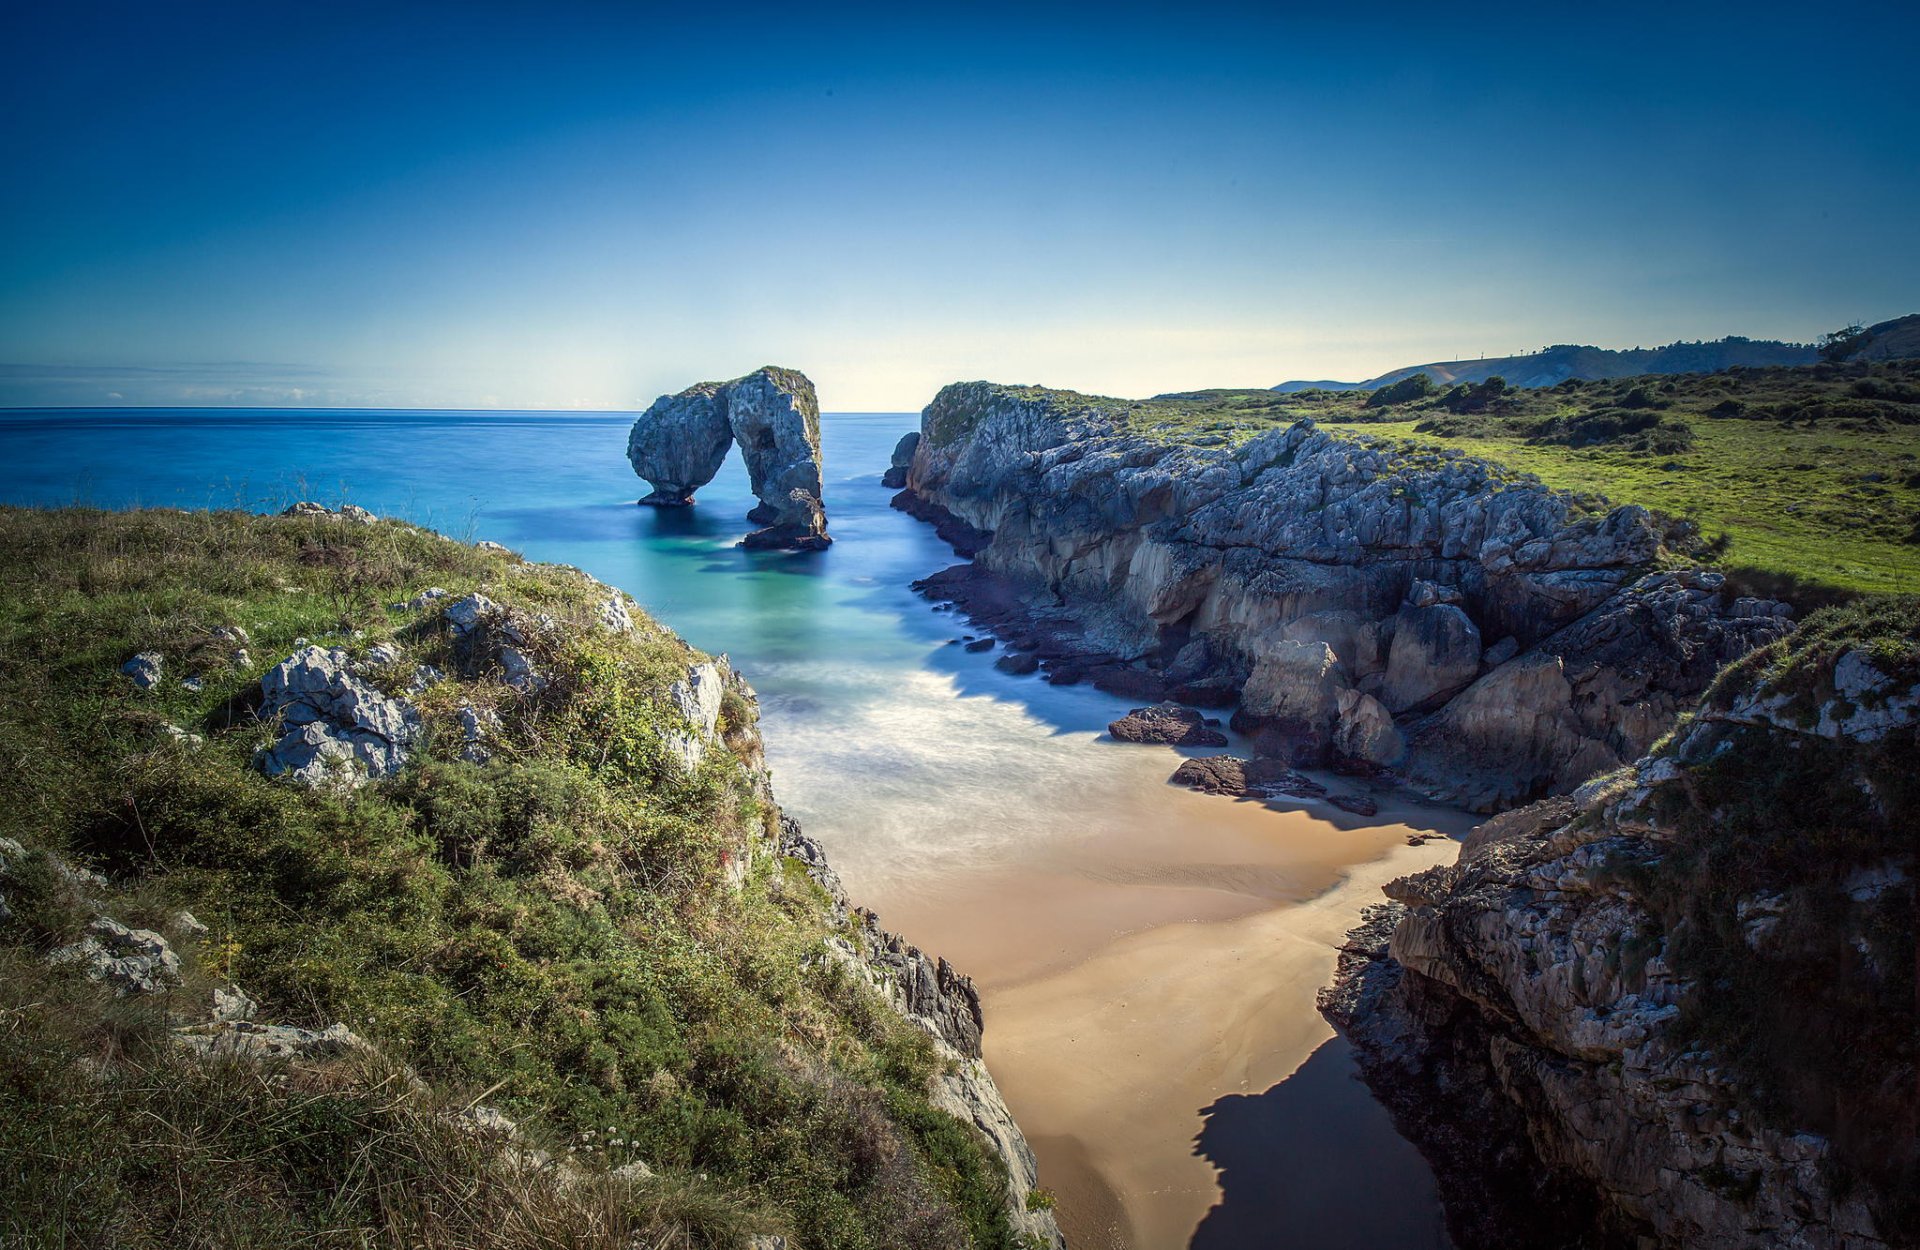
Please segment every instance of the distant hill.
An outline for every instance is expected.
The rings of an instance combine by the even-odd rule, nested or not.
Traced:
[[[1613,379],[1640,375],[1712,372],[1734,366],[1790,366],[1812,364],[1819,359],[1815,346],[1768,340],[1753,340],[1735,336],[1712,342],[1680,342],[1649,349],[1615,350],[1583,345],[1556,345],[1537,353],[1472,360],[1437,362],[1399,368],[1358,383],[1322,382],[1287,382],[1271,389],[1286,394],[1313,388],[1329,390],[1374,389],[1424,371],[1438,384],[1477,383],[1497,374],[1515,387],[1547,387],[1571,377],[1586,379]]]
[[[1859,341],[1851,344],[1845,360],[1879,360],[1920,358],[1920,314],[1911,314],[1867,327]]]
[[[1271,388],[1276,393],[1296,393],[1309,390],[1345,391],[1356,389],[1363,384],[1331,380],[1309,381],[1293,380]]]

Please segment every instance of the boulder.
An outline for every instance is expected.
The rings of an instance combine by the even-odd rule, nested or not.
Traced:
[[[1174,783],[1206,793],[1237,797],[1246,795],[1267,796],[1318,797],[1326,793],[1324,787],[1289,768],[1284,761],[1269,759],[1245,759],[1223,755],[1191,759],[1183,762],[1170,779]]]
[[[1396,714],[1435,706],[1466,687],[1479,675],[1482,650],[1480,630],[1459,606],[1437,601],[1427,606],[1402,608],[1396,619],[1386,670],[1378,694],[1388,710]]]
[[[1282,639],[1260,652],[1241,694],[1241,707],[1235,718],[1235,728],[1246,731],[1265,726],[1319,747],[1329,741],[1345,683],[1334,650],[1325,642]]]
[[[1350,689],[1342,689],[1337,695],[1336,718],[1330,745],[1336,762],[1346,766],[1366,769],[1393,767],[1405,756],[1405,742],[1387,708],[1371,695]]]
[[[881,481],[884,488],[899,490],[906,487],[913,457],[921,438],[920,432],[916,430],[903,435],[893,449],[890,466],[883,474]]]
[[[419,714],[405,699],[388,697],[353,673],[346,651],[305,645],[262,677],[259,718],[283,727],[281,738],[256,756],[257,765],[269,776],[289,778],[309,787],[336,781],[350,786],[399,771],[420,731]]]
[[[1133,709],[1124,717],[1110,724],[1107,731],[1118,741],[1185,746],[1227,746],[1228,738],[1209,724],[1199,712],[1171,703],[1163,703],[1158,705]]]

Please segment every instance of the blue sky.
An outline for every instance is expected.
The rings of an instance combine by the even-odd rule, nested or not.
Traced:
[[[1920,311],[1920,94],[1913,5],[1664,7],[1548,13],[1532,7],[1252,6],[765,8],[594,4],[393,6],[80,3],[6,7],[0,53],[0,404],[137,402],[629,408],[693,382],[779,361],[810,373],[830,410],[913,410],[946,381],[983,377],[1121,394],[1370,375],[1397,365],[1576,341],[1621,347],[1733,333],[1806,340],[1835,325]]]

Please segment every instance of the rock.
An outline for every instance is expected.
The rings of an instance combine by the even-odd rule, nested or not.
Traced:
[[[850,906],[842,881],[831,865],[821,844],[805,834],[797,821],[783,813],[781,817],[780,851],[782,855],[800,861],[809,877],[824,889],[837,907],[844,911]]]
[[[268,776],[286,777],[308,786],[331,784],[357,785],[366,779],[386,777],[401,769],[421,727],[417,711],[407,700],[388,697],[352,673],[346,651],[306,645],[269,671],[261,681],[262,700],[257,713],[262,720],[280,725],[284,731],[276,743],[258,754],[257,763]]]
[[[344,1024],[335,1023],[318,1030],[282,1025],[271,1025],[242,1020],[215,1021],[175,1028],[173,1034],[176,1044],[205,1056],[231,1056],[252,1059],[298,1059],[331,1058],[371,1048]]]
[[[624,594],[615,591],[599,605],[598,613],[600,626],[609,632],[622,635],[631,634],[635,627],[628,600]]]
[[[829,544],[822,501],[822,466],[818,404],[812,383],[799,372],[766,367],[729,385],[726,410],[733,435],[745,461],[752,489],[762,503],[748,517],[765,528],[748,535],[743,546],[819,549]]]
[[[1447,603],[1436,603],[1429,606],[1404,608],[1397,616],[1379,699],[1394,714],[1433,707],[1467,687],[1479,674],[1482,649],[1479,630],[1459,606]]]
[[[1882,897],[1911,889],[1913,794],[1886,781],[1911,756],[1918,717],[1908,719],[1891,751],[1873,723],[1859,737],[1830,729],[1850,716],[1861,675],[1839,655],[1812,661],[1824,639],[1733,668],[1657,751],[1558,796],[1495,816],[1468,835],[1459,859],[1390,883],[1387,942],[1376,911],[1351,936],[1321,1005],[1351,1041],[1363,1075],[1408,1138],[1434,1163],[1450,1225],[1462,1245],[1571,1245],[1570,1229],[1602,1235],[1594,1244],[1870,1250],[1907,1243],[1879,1220],[1906,1196],[1875,1192],[1913,1167],[1907,1082],[1820,1083],[1825,1048],[1881,1047],[1865,1065],[1877,1073],[1892,1053],[1872,1011],[1851,1008],[1912,979],[1911,913],[1899,924],[1891,970],[1875,965],[1892,935]],[[1464,734],[1517,756],[1520,773],[1538,767],[1540,749],[1565,750],[1586,722],[1569,704],[1571,659],[1535,649],[1501,665],[1433,719],[1438,732]],[[1771,614],[1728,618],[1703,599],[1717,588],[1685,581],[1643,588],[1689,611],[1663,613],[1643,602],[1641,622],[1605,607],[1606,630],[1577,629],[1578,655],[1626,644],[1649,628],[1704,647]],[[1802,842],[1830,824],[1831,795],[1873,796],[1851,810],[1848,852]],[[1460,719],[1463,704],[1519,719],[1504,747],[1493,745],[1492,726]],[[1722,833],[1728,794],[1748,793],[1759,827]],[[1801,847],[1758,871],[1740,843]],[[1721,931],[1705,943],[1715,982],[1698,984],[1702,920]],[[1782,761],[1817,751],[1819,782]],[[1707,1036],[1682,1020],[1711,1011],[1718,1022]],[[1691,662],[1679,647],[1652,654],[1664,665]],[[1703,786],[1704,763],[1735,771]],[[1726,856],[1705,873],[1703,846]]]
[[[696,490],[710,482],[724,461],[733,439],[724,392],[730,384],[702,383],[673,396],[662,396],[642,414],[630,431],[627,454],[636,474],[649,482],[654,490],[639,502],[652,506],[691,506]]]
[[[996,642],[990,638],[979,638],[964,644],[964,650],[971,653],[979,653],[991,650]]]
[[[881,481],[882,487],[898,490],[906,487],[914,453],[921,439],[921,433],[916,430],[903,435],[893,449],[890,466],[883,474]]]
[[[177,725],[164,721],[154,731],[155,735],[165,741],[171,742],[189,750],[196,750],[204,745],[204,736],[190,732]]]
[[[378,522],[378,517],[368,509],[352,504],[344,504],[336,511],[314,501],[299,501],[282,510],[279,515],[283,517],[323,520],[342,520],[358,524],[370,525]]]
[[[431,587],[413,598],[404,602],[392,604],[392,609],[396,611],[421,611],[442,600],[451,597],[449,591],[439,587]]]
[[[192,937],[204,937],[210,932],[209,928],[189,911],[183,910],[174,914],[171,920],[172,927],[182,933]],[[0,864],[0,872],[4,872],[4,867]]]
[[[54,950],[47,958],[51,964],[78,964],[89,978],[112,986],[118,995],[161,993],[179,984],[181,963],[164,936],[149,930],[132,929],[106,917],[97,917],[88,925],[85,935],[76,943]]]
[[[999,657],[995,662],[995,668],[1013,675],[1027,675],[1036,672],[1039,667],[1039,658],[1031,653],[1021,652],[1009,652]]]
[[[1211,727],[1199,712],[1171,703],[1164,703],[1156,706],[1132,709],[1126,716],[1108,725],[1108,731],[1116,740],[1140,743],[1155,743],[1180,746],[1224,746],[1229,741],[1224,734]]]
[[[1342,689],[1337,696],[1335,723],[1330,744],[1336,763],[1346,767],[1363,770],[1394,767],[1405,755],[1405,742],[1387,708],[1373,697],[1355,690]]]
[[[150,651],[137,654],[123,664],[120,671],[128,677],[141,690],[151,690],[161,682],[164,664],[163,656],[159,652]]]
[[[823,503],[818,403],[811,382],[798,372],[769,366],[728,383],[704,383],[656,401],[636,422],[629,438],[628,455],[636,473],[650,482],[654,490],[640,502],[657,506],[685,506],[717,472],[731,442],[739,445],[758,504],[748,518],[761,528],[747,535],[742,545],[755,548],[819,549],[829,545]]]
[[[1364,796],[1348,793],[1335,792],[1327,795],[1327,802],[1334,806],[1355,814],[1367,817],[1375,816],[1378,812],[1378,806],[1375,801]]]
[[[651,1179],[655,1176],[654,1170],[643,1161],[635,1160],[611,1169],[609,1174],[619,1179],[634,1183]],[[784,1243],[784,1238],[779,1239],[757,1239],[755,1240],[777,1240]]]
[[[493,753],[487,742],[488,738],[499,731],[501,723],[498,714],[492,708],[479,708],[463,703],[457,713],[464,743],[459,758],[481,765],[491,759]]]
[[[382,667],[398,663],[402,657],[400,650],[392,643],[382,642],[369,648],[365,658],[368,665],[375,667]]]
[[[667,747],[686,772],[696,769],[704,758],[707,747],[715,737],[724,693],[725,679],[718,666],[711,661],[689,666],[684,678],[672,684],[669,694],[688,728],[684,731],[670,731],[666,737]]]
[[[491,540],[477,540],[474,545],[477,550],[497,554],[511,554],[511,549],[505,545]]]
[[[1221,755],[1190,759],[1183,762],[1170,779],[1174,783],[1206,793],[1233,796],[1275,796],[1316,797],[1325,793],[1324,787],[1290,769],[1283,761],[1268,759],[1247,760],[1232,756]]]
[[[216,1022],[227,1023],[250,1022],[258,1010],[258,1004],[236,986],[215,987],[212,993],[211,1019]]]
[[[1327,643],[1282,639],[1261,650],[1241,693],[1241,704],[1233,726],[1244,733],[1268,726],[1311,746],[1310,754],[1316,755],[1333,737],[1333,726],[1345,684],[1335,653]]]

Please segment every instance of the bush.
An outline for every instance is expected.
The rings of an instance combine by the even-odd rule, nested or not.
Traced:
[[[1424,372],[1416,372],[1371,393],[1365,401],[1366,408],[1376,408],[1415,401],[1431,395],[1435,389],[1432,379]]]

